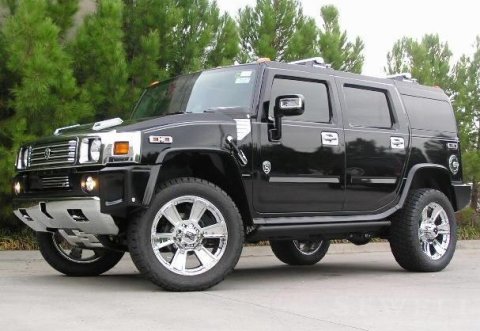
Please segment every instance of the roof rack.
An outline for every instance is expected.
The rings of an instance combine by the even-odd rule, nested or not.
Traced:
[[[399,73],[397,74],[387,75],[387,79],[391,79],[399,81],[407,82],[412,83],[418,83],[416,79],[412,77],[411,73]]]
[[[314,67],[331,68],[331,64],[327,64],[322,57],[316,57],[312,58],[304,59],[300,60],[291,62],[288,63],[291,64],[306,65]]]

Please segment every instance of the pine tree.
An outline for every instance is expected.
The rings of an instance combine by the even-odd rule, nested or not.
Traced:
[[[212,49],[208,53],[207,67],[214,67],[226,65],[231,65],[238,56],[240,49],[240,41],[237,26],[235,20],[225,13],[225,14],[221,16],[217,25],[216,32],[213,38],[213,42]]]
[[[395,43],[391,51],[387,56],[387,62],[386,72],[390,74],[408,72],[422,84],[443,87],[448,93],[451,81],[450,76],[450,61],[452,54],[447,43],[441,42],[439,36],[435,34],[427,34],[419,41],[405,37]]]
[[[157,63],[161,78],[165,76],[173,76],[202,69],[209,65],[228,61],[233,62],[233,58],[228,59],[235,50],[231,38],[237,39],[234,27],[231,20],[221,16],[216,2],[209,0],[125,0],[126,10],[124,21],[124,30],[128,32],[125,37],[126,52],[129,63],[133,63],[136,57],[142,57],[142,36],[153,31],[158,31],[159,47]],[[228,45],[221,44],[216,40],[223,40],[228,41]],[[153,63],[147,66],[152,67]]]
[[[88,115],[89,108],[83,104],[77,101],[78,91],[71,67],[71,61],[58,41],[59,30],[48,16],[46,2],[42,0],[24,0],[18,3],[13,15],[7,19],[0,35],[0,48],[1,58],[5,60],[0,65],[0,142],[0,218],[4,220],[12,220],[12,215],[10,203],[11,193],[10,180],[14,172],[13,165],[20,144],[26,141],[32,140],[44,135],[51,135],[54,128],[75,123]]]
[[[128,104],[132,104],[137,100],[140,95],[142,90],[150,84],[151,82],[168,78],[166,72],[160,69],[158,62],[160,56],[159,33],[156,29],[143,36],[141,36],[139,42],[136,52],[129,64],[129,79],[130,87]]]
[[[307,58],[311,58],[319,56],[318,37],[319,32],[314,18],[306,17],[300,21],[297,29],[290,40],[289,40],[287,48],[284,55],[284,61],[293,61]]]
[[[348,41],[347,32],[341,30],[339,22],[339,13],[337,8],[331,5],[321,7],[321,16],[324,22],[322,27],[319,32],[319,48],[321,56],[324,58],[325,62],[331,64],[334,69],[357,73],[361,72],[364,60],[364,56],[362,54],[364,47],[362,40],[358,36],[353,43]]]
[[[79,8],[79,0],[47,0],[47,11],[48,15],[53,21],[60,29],[60,34],[63,36],[73,25],[73,18]]]
[[[74,62],[74,69],[75,75],[87,99],[96,112],[96,119],[102,119],[120,116],[128,116],[132,106],[125,103],[126,97],[128,72],[125,52],[122,40],[123,36],[122,26],[123,22],[123,3],[119,0],[103,0],[97,4],[96,12],[86,18],[84,24],[80,29],[70,49]]]
[[[289,54],[288,47],[290,42],[299,28],[304,22],[303,10],[300,4],[297,0],[257,0],[254,7],[247,6],[243,9],[239,10],[238,19],[241,41],[242,53],[240,58],[242,62],[252,61],[260,57],[267,57],[273,60],[283,61],[287,57],[294,57]],[[296,53],[295,56],[303,57],[303,54]]]
[[[479,183],[480,179],[480,106],[480,36],[478,36],[474,45],[474,52],[472,56],[462,56],[453,69],[453,78],[452,89],[454,92],[452,96],[458,124],[461,141],[464,176],[464,180],[473,182],[473,188],[470,205],[474,210],[479,211],[478,203],[480,196],[480,187]]]

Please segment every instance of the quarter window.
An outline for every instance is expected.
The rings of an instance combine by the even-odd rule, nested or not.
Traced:
[[[344,91],[346,102],[346,112],[349,123],[353,126],[384,128],[392,128],[392,122],[391,113],[387,96],[385,91],[351,86],[345,86]]]
[[[303,115],[288,117],[288,120],[310,122],[322,122],[326,123],[330,122],[330,106],[329,102],[328,89],[326,84],[321,82],[303,81],[299,80],[285,79],[275,79],[273,83],[269,111],[269,116],[273,118],[274,114],[273,108],[277,97],[283,95],[300,94],[304,96],[305,102],[305,110]]]

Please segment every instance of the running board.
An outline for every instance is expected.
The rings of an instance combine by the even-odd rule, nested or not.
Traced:
[[[249,234],[247,239],[252,242],[271,239],[306,239],[312,236],[319,236],[329,234],[336,234],[362,232],[373,232],[381,230],[391,225],[391,221],[376,221],[372,222],[354,222],[313,224],[283,225],[260,225],[250,234]]]

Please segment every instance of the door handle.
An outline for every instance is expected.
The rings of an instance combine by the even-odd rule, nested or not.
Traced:
[[[338,146],[339,144],[339,140],[338,133],[334,132],[323,132],[321,133],[322,141],[322,145],[331,146]]]
[[[404,138],[400,137],[392,137],[390,138],[391,144],[391,148],[394,149],[404,149],[405,147],[405,143]]]

